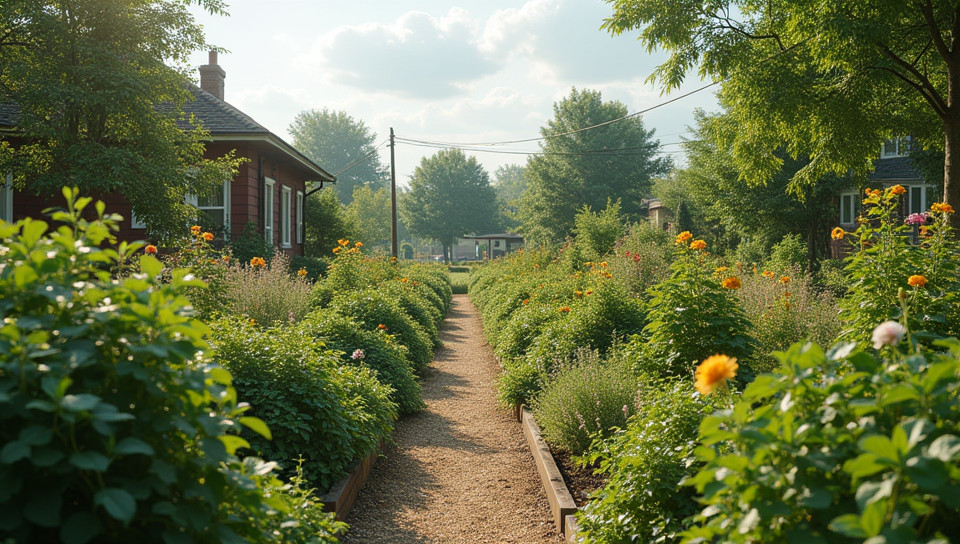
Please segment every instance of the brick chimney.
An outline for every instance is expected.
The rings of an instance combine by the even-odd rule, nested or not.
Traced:
[[[217,51],[209,51],[209,65],[204,65],[199,67],[200,77],[200,87],[204,90],[210,93],[222,101],[224,100],[225,72],[217,63]]]

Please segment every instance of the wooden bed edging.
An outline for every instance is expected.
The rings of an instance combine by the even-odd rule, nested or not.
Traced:
[[[569,539],[571,533],[575,535],[575,527],[567,525],[567,516],[573,515],[577,511],[577,507],[563,480],[562,476],[548,447],[541,437],[540,429],[528,408],[522,407],[522,419],[523,431],[534,458],[536,466],[546,493],[556,527]]]
[[[368,456],[359,462],[349,474],[334,485],[329,492],[321,497],[324,512],[335,512],[337,520],[344,521],[355,503],[359,490],[369,477],[373,465],[378,455],[379,448],[375,448]]]

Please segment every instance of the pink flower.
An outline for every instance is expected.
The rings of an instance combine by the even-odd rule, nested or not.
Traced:
[[[351,354],[351,359],[356,360],[363,360],[365,355],[362,349],[357,349]]]
[[[878,325],[874,330],[872,336],[872,340],[874,349],[879,349],[886,345],[895,346],[903,337],[906,331],[905,327],[894,321],[888,320]]]
[[[904,222],[909,225],[919,225],[928,223],[929,215],[926,211],[922,213],[915,213],[911,214],[906,218]]]

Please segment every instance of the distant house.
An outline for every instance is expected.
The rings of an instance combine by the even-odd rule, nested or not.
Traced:
[[[476,259],[490,259],[504,256],[522,246],[524,240],[522,236],[508,233],[470,236],[464,236],[463,240],[473,240],[475,243],[474,247]]]
[[[645,199],[644,202],[646,205],[647,215],[651,225],[655,228],[670,231],[673,229],[675,222],[673,211],[663,205],[660,199],[654,198],[652,199]]]
[[[335,177],[247,115],[224,101],[225,72],[217,63],[217,52],[209,52],[209,64],[200,67],[200,88],[191,88],[194,99],[184,105],[184,111],[194,116],[210,134],[211,139],[206,145],[205,157],[214,159],[236,149],[236,155],[248,159],[233,179],[224,183],[222,192],[209,198],[193,199],[190,203],[199,208],[203,228],[226,240],[237,239],[248,223],[253,223],[258,233],[273,245],[289,255],[302,255],[304,238],[304,202],[310,182],[322,184],[335,182]],[[0,219],[15,220],[27,217],[40,217],[42,210],[58,203],[40,198],[27,191],[13,191],[8,178],[0,193]],[[120,240],[137,240],[146,238],[145,226],[132,215],[130,205],[120,194],[103,195],[108,211],[121,214],[124,218],[118,234]],[[0,106],[0,129],[15,129],[17,117],[16,106]],[[181,128],[192,129],[185,121]]]
[[[925,180],[909,156],[913,140],[909,137],[900,137],[884,142],[878,158],[874,160],[874,171],[868,176],[866,188],[885,189],[898,184],[907,189],[907,193],[902,197],[900,215],[904,218],[913,213],[918,213],[928,210],[932,203],[939,201],[942,187],[942,180]],[[865,195],[862,189],[852,188],[839,194],[838,225],[849,232],[858,229],[857,219],[860,214],[861,203]],[[831,244],[831,255],[836,258],[845,256],[848,252],[847,244],[843,241],[833,240]]]

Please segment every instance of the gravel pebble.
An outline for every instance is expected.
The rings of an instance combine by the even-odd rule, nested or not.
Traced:
[[[422,381],[426,411],[399,419],[393,437],[395,444],[384,449],[347,520],[351,528],[341,540],[344,544],[411,543],[504,543],[531,544],[563,542],[553,524],[550,509],[520,426],[508,411],[497,409],[495,386],[499,367],[483,336],[477,311],[466,295],[454,295],[453,306],[440,331],[444,346],[439,348]]]

